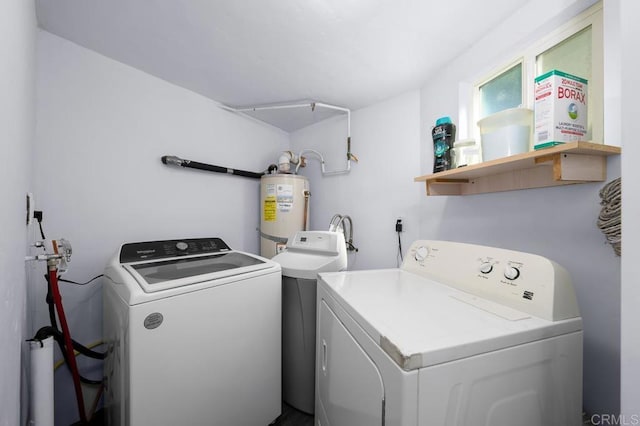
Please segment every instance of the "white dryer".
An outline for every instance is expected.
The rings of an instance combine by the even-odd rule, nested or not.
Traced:
[[[108,424],[125,426],[174,425],[264,426],[276,419],[281,411],[281,267],[274,262],[254,255],[232,250],[219,238],[203,238],[124,244],[105,269],[104,298],[104,338],[108,346],[108,355],[105,363],[106,397],[105,402]]]
[[[495,248],[441,241],[417,241],[411,247],[400,269],[321,273],[318,285],[318,314],[315,421],[317,426],[445,426],[576,426],[581,424],[582,387],[582,323],[569,275],[561,266],[540,256]]]

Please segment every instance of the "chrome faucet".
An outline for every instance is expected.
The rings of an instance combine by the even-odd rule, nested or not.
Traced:
[[[358,248],[354,246],[353,241],[353,228],[352,219],[347,215],[335,214],[331,219],[329,227],[329,231],[338,232],[342,231],[344,235],[347,251],[358,251]],[[347,227],[348,229],[348,236],[347,233]]]

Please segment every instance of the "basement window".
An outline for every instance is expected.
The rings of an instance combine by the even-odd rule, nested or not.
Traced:
[[[489,115],[506,109],[518,107],[534,109],[533,84],[535,77],[555,69],[584,78],[588,80],[588,128],[587,139],[599,142],[603,141],[603,106],[604,100],[602,4],[598,3],[593,6],[558,29],[539,40],[519,54],[517,59],[510,62],[478,80],[474,87],[472,115],[473,119],[470,124],[470,133],[479,139],[479,131],[476,122]]]
[[[587,97],[589,105],[587,112],[587,121],[588,125],[587,138],[591,139],[592,131],[594,120],[593,110],[594,104],[592,96],[594,95],[593,80],[593,61],[592,56],[593,48],[592,44],[593,31],[592,24],[536,56],[536,75],[541,75],[551,70],[555,69],[584,78],[589,82],[587,89]]]
[[[480,119],[503,110],[520,106],[523,102],[523,86],[522,82],[523,76],[522,70],[523,66],[522,61],[519,62],[479,86],[480,108],[478,119]]]

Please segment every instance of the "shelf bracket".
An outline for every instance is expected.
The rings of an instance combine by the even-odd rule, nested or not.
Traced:
[[[438,178],[426,182],[427,195],[461,195],[463,186],[470,183],[470,179],[454,179]]]
[[[556,153],[542,156],[535,159],[535,164],[539,164],[549,162],[553,162],[553,179],[556,181],[604,181],[606,177],[606,157],[595,155],[564,153]]]

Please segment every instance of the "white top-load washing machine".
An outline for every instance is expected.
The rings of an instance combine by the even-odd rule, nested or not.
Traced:
[[[228,426],[232,425],[263,426],[272,422],[281,413],[281,267],[276,263],[254,255],[232,250],[218,237],[124,244],[105,268],[104,301],[104,339],[109,347],[105,364],[107,424],[139,426],[211,425]]]
[[[316,426],[367,426],[382,425],[405,426],[470,426],[576,426],[581,424],[582,387],[582,323],[568,272],[554,262],[540,256],[495,248],[441,241],[416,241],[409,250],[400,269],[321,273],[318,285],[318,315],[316,385]]]
[[[283,400],[300,411],[313,415],[315,400],[316,310],[317,276],[319,272],[335,272],[345,270],[348,262],[343,232],[325,231],[298,231],[287,243],[286,250],[271,259],[282,266],[282,361],[283,375],[282,388]]]

